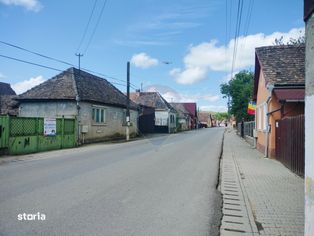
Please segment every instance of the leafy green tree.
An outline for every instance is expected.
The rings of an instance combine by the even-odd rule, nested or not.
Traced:
[[[214,115],[216,119],[216,120],[220,121],[228,119],[228,113],[226,112],[215,112]]]
[[[231,101],[230,102],[230,113],[234,115],[238,123],[243,119],[247,121],[254,119],[254,116],[247,114],[247,110],[248,104],[252,96],[253,88],[253,72],[248,71],[244,70],[235,75],[235,77],[227,83],[220,84],[220,88],[222,95],[223,93],[223,98],[227,98],[229,96]]]

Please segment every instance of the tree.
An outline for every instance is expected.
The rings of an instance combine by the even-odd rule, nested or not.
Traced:
[[[230,106],[230,113],[234,115],[238,123],[243,119],[248,121],[249,120],[253,120],[254,117],[248,114],[247,115],[247,110],[248,104],[251,98],[253,90],[253,72],[248,71],[244,70],[235,75],[235,77],[227,83],[220,84],[220,89],[224,99],[225,98],[230,97],[231,101]]]
[[[297,38],[290,38],[288,42],[285,43],[284,40],[283,36],[279,37],[281,38],[276,38],[273,44],[276,45],[300,45],[305,43],[305,36],[303,35],[304,36],[300,36]]]
[[[228,119],[228,113],[226,112],[215,112],[214,115],[216,119],[216,120],[220,121]]]

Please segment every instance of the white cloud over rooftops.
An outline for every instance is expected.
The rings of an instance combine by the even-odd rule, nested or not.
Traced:
[[[174,77],[177,83],[182,84],[193,84],[208,78],[209,71],[231,72],[234,47],[234,39],[231,39],[227,45],[219,45],[217,40],[212,40],[208,42],[204,42],[194,46],[192,45],[189,49],[183,60],[184,64],[184,69],[176,68],[170,71],[170,75]],[[234,71],[238,71],[254,65],[255,49],[257,47],[274,45],[275,39],[282,38],[284,43],[288,42],[292,38],[296,39],[304,35],[304,28],[294,28],[287,32],[275,32],[269,35],[261,33],[245,36],[247,37],[241,36],[238,39],[238,44],[235,64],[234,65]]]
[[[159,64],[159,61],[156,59],[151,57],[145,53],[141,52],[143,53],[139,53],[132,56],[131,61],[132,64],[137,67],[144,69],[155,66]]]
[[[169,87],[167,86],[153,85],[148,87],[144,90],[147,92],[158,92],[162,95],[161,96],[165,98],[167,102],[178,102],[176,103],[185,102],[197,102],[201,101],[212,102],[216,102],[220,99],[220,95],[212,95],[206,92],[203,93],[189,94],[180,93]]]
[[[11,86],[16,93],[17,95],[21,94],[34,87],[46,81],[42,75],[35,77],[31,78],[28,80],[26,80],[19,82],[16,83]]]

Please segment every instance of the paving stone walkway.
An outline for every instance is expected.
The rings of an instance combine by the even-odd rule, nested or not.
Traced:
[[[225,133],[223,155],[221,165],[221,183],[220,187],[223,195],[223,217],[221,227],[221,235],[226,236],[230,235],[234,236],[239,235],[266,235],[273,236],[286,235],[293,236],[304,235],[304,180],[290,171],[278,161],[270,159],[265,159],[261,153],[254,149],[242,139],[231,129],[227,129]]]

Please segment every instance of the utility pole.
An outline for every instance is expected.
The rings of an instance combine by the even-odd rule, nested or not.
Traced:
[[[80,126],[81,128],[80,120],[81,122],[80,117],[80,99],[79,94],[76,95],[77,115],[77,144],[80,145],[80,140],[81,136],[80,132],[81,132]],[[78,65],[79,67],[78,78],[79,80],[81,76],[80,63],[80,59],[83,55],[84,54],[77,53],[74,55],[78,56]],[[75,74],[74,75],[75,77]]]
[[[74,55],[78,56],[79,68],[79,72],[80,70],[80,59],[83,55],[84,54],[77,53]]]
[[[128,60],[127,65],[127,103],[126,120],[126,141],[129,141],[130,136],[129,134],[130,118],[130,63]]]

